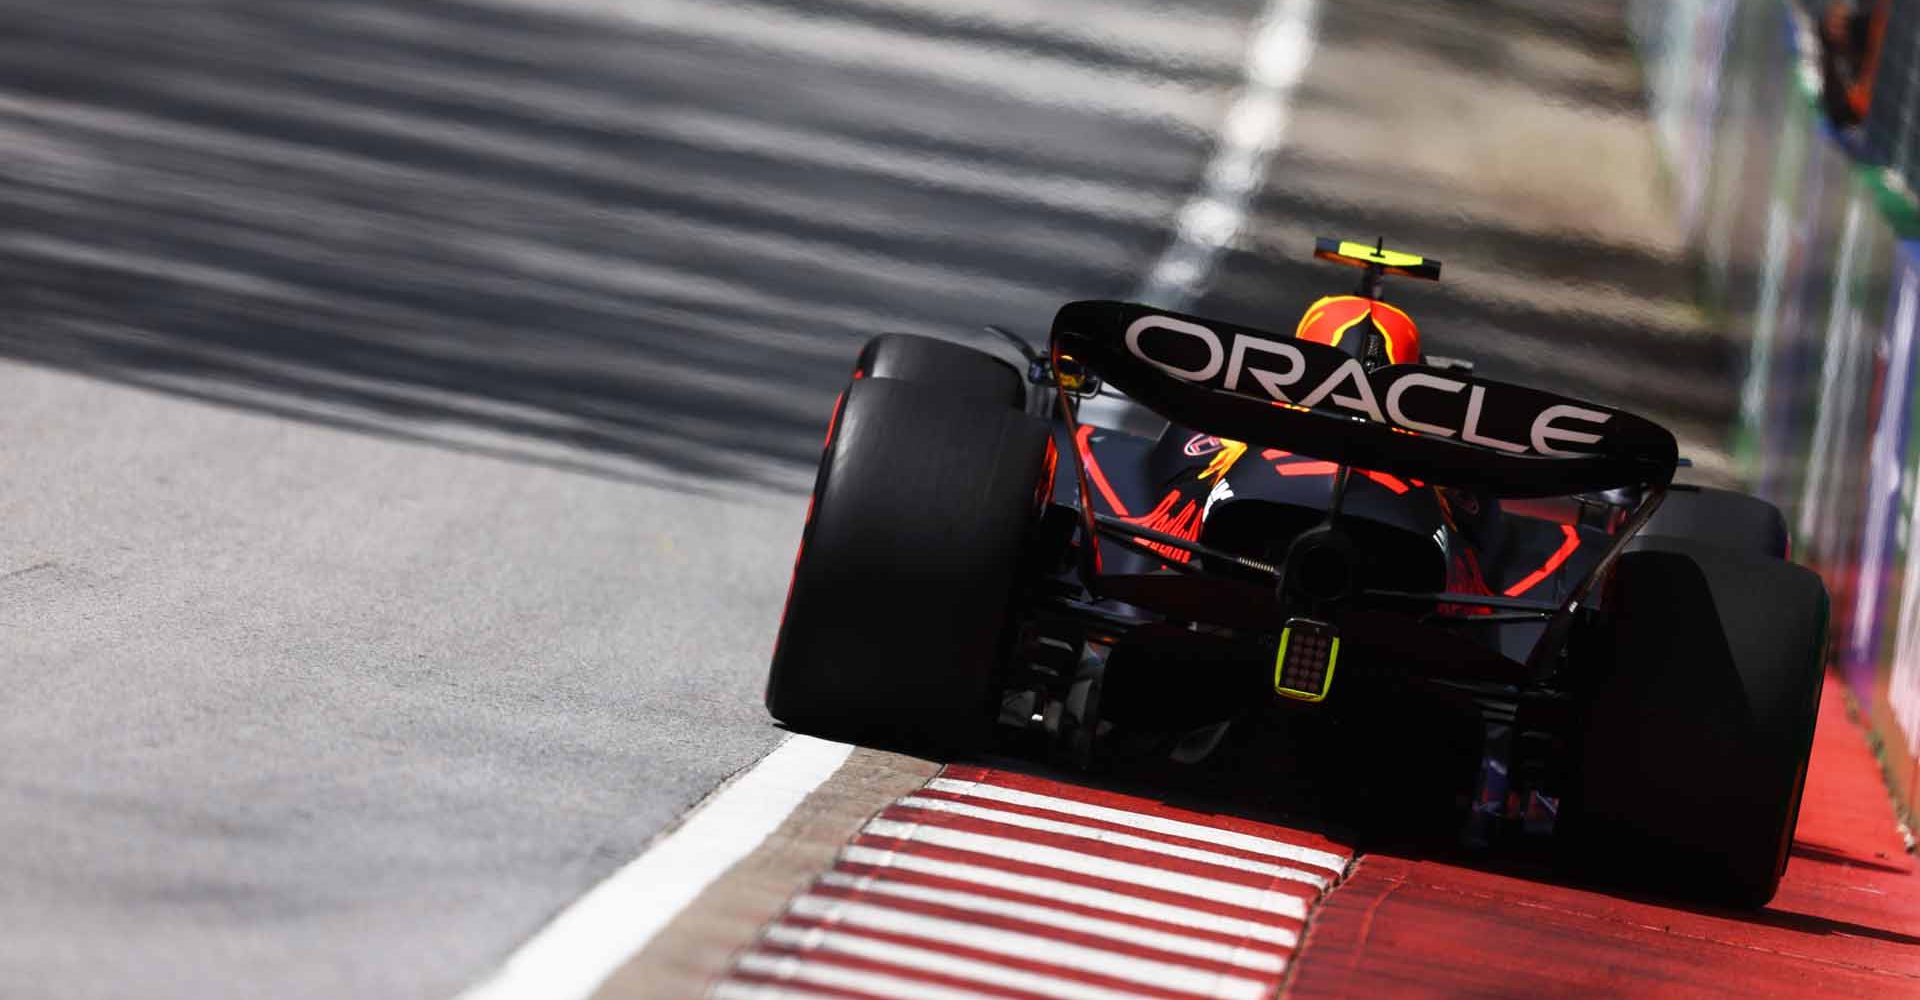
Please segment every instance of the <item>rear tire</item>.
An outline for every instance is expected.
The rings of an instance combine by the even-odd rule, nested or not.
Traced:
[[[844,397],[819,472],[765,696],[769,712],[792,728],[849,738],[962,751],[982,745],[991,733],[995,674],[1006,649],[1011,608],[1025,549],[1050,482],[1046,479],[1050,426],[985,395],[959,395],[936,387],[871,376],[855,381]]]
[[[1027,399],[1027,384],[1023,375],[1008,363],[976,349],[936,339],[906,334],[882,334],[868,341],[855,364],[860,377],[883,378],[937,385],[943,393],[953,396],[975,396],[998,400],[1015,409],[1023,409]]]
[[[1642,536],[1663,536],[1687,538],[1758,556],[1785,559],[1788,554],[1789,534],[1783,515],[1769,502],[1743,493],[1705,487],[1673,486],[1641,532]]]
[[[1711,543],[1668,537],[1644,539],[1644,549],[1623,554],[1605,598],[1605,625],[1584,637],[1576,662],[1588,679],[1576,774],[1562,804],[1560,830],[1582,866],[1733,904],[1759,907],[1774,895],[1791,845],[1823,680],[1829,596],[1819,578],[1803,566],[1741,554]]]

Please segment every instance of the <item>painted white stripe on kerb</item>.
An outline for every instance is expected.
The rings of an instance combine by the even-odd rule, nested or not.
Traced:
[[[898,806],[948,814],[1039,832],[1083,838],[1117,846],[1250,872],[1277,875],[1283,870],[1297,870],[1295,866],[1251,859],[1167,842],[1146,837],[948,800],[909,796],[897,801]],[[1341,865],[1329,868],[1329,874],[1340,874]]]
[[[693,810],[681,825],[587,893],[516,951],[493,977],[462,993],[461,1000],[583,1000],[652,938],[713,881],[756,848],[785,821],[795,808],[845,762],[853,747],[796,734]]]
[[[714,986],[708,995],[711,1000],[840,1000],[827,994],[795,989],[783,985],[733,980],[724,980]]]
[[[1268,160],[1282,142],[1290,125],[1294,92],[1304,78],[1313,50],[1317,0],[1268,0],[1246,52],[1246,84],[1229,109],[1202,184],[1178,214],[1173,240],[1136,289],[1134,300],[1169,309],[1184,309],[1204,291],[1220,258],[1238,241],[1248,222],[1249,207],[1265,179]]]
[[[1347,856],[1263,837],[1210,827],[1184,821],[974,781],[937,778],[927,784],[930,790],[1050,811],[1183,838],[1318,866],[1337,874],[1344,871],[1349,860]]]
[[[1250,949],[1223,942],[1093,917],[1052,907],[953,890],[839,872],[829,872],[821,876],[817,884],[851,890],[865,897],[884,896],[1006,918],[1223,964],[1229,964],[1276,975],[1284,970],[1285,958],[1270,951]]]
[[[1085,839],[1114,846],[1273,877],[1292,877],[1291,873],[1301,873],[1303,869],[1178,845],[1129,834],[945,800],[908,796],[898,801],[896,805],[984,821],[1017,829]]]
[[[1286,893],[1109,859],[1101,856],[947,828],[880,819],[874,819],[862,829],[866,834],[970,852],[1186,895],[1203,900],[1259,910],[1272,910],[1277,897],[1295,898]],[[1277,877],[1325,889],[1328,881],[1319,875],[1287,870]]]
[[[998,997],[903,976],[823,963],[809,963],[795,956],[748,952],[738,957],[735,967],[738,971],[837,990],[846,990],[902,1000],[1002,1000]],[[737,988],[766,989],[758,984],[729,984]],[[783,992],[772,995],[783,998],[789,995]]]
[[[841,853],[841,862],[897,870],[989,886],[1023,894],[1196,929],[1242,937],[1290,948],[1298,945],[1297,933],[1288,927],[1245,920],[1069,882],[922,856],[917,854],[849,844]],[[1306,903],[1295,895],[1278,895],[1266,909],[1277,918],[1305,920]]]
[[[836,929],[876,931],[921,939],[933,944],[1035,960],[1083,970],[1160,989],[1180,991],[1227,1000],[1259,1000],[1268,990],[1267,982],[1131,955],[1116,951],[1068,943],[1042,936],[1005,930],[978,923],[940,918],[873,903],[805,894],[791,902],[786,916],[823,921]]]
[[[820,928],[805,928],[775,923],[764,931],[764,941],[807,951],[835,953],[927,971],[979,983],[1065,1000],[1147,1000],[1145,995],[1012,968],[993,962],[972,960],[934,950],[898,944]]]

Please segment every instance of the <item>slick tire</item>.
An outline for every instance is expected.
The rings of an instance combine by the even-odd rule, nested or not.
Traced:
[[[1705,487],[1674,486],[1641,532],[1642,536],[1680,537],[1716,545],[1739,552],[1779,559],[1787,557],[1789,540],[1786,522],[1778,509],[1767,501],[1741,493]]]
[[[998,706],[992,703],[996,673],[1008,647],[1010,615],[1026,548],[1048,488],[1051,435],[1048,424],[986,396],[951,393],[889,377],[856,379],[842,400],[822,461],[770,673],[765,700],[771,715],[794,729],[862,741],[957,752],[978,748],[989,738]]]
[[[1795,827],[1822,686],[1829,598],[1820,578],[1802,566],[1748,555],[1692,539],[1656,537],[1620,558],[1604,598],[1603,624],[1582,638],[1576,665],[1587,679],[1573,778],[1561,806],[1559,829],[1574,861],[1590,872],[1741,906],[1761,906],[1773,896],[1784,868]]]
[[[1027,384],[1023,375],[1008,363],[976,349],[936,339],[906,334],[882,334],[867,342],[856,363],[856,378],[885,378],[940,387],[940,391],[951,396],[975,396],[998,400],[1015,409],[1023,409],[1027,398]]]

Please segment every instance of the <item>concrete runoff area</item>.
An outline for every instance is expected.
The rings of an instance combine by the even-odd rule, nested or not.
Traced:
[[[842,0],[832,3],[469,0],[155,5],[117,0],[0,1],[0,286],[0,673],[0,983],[18,997],[447,997],[487,976],[524,939],[780,739],[758,699],[827,409],[861,340],[882,329],[960,337],[987,321],[1037,336],[1062,300],[1131,295],[1168,251],[1246,84],[1246,49],[1267,6],[1249,2]],[[1481,358],[1483,371],[1640,410],[1675,427],[1705,476],[1723,475],[1735,348],[1696,317],[1618,2],[1339,3],[1318,3],[1310,53],[1231,239],[1182,294],[1195,312],[1286,331],[1315,295],[1345,291],[1352,275],[1306,259],[1312,235],[1371,236],[1446,260],[1444,284],[1394,286],[1436,353]]]

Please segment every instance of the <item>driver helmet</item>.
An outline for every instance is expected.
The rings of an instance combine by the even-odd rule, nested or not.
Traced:
[[[1421,357],[1417,325],[1407,313],[1382,301],[1354,295],[1320,297],[1306,312],[1295,332],[1296,339],[1334,346],[1340,345],[1343,336],[1363,323],[1370,323],[1380,334],[1388,363],[1418,363]]]

